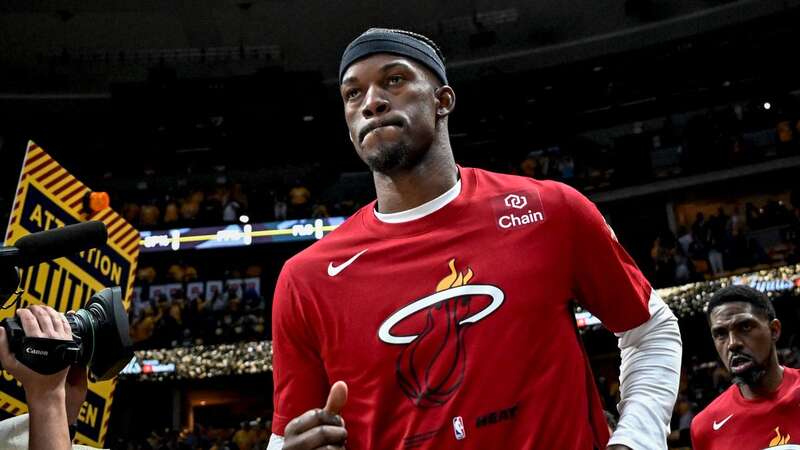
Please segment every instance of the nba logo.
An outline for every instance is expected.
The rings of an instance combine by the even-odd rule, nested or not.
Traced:
[[[459,440],[463,440],[466,436],[466,432],[464,426],[463,420],[461,416],[453,417],[453,427],[456,439]]]

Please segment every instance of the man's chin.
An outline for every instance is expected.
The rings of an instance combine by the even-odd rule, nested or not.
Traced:
[[[407,168],[410,161],[410,156],[408,148],[404,144],[394,143],[392,144],[383,144],[371,149],[362,149],[367,155],[364,159],[369,168],[373,172],[377,172],[387,174]]]
[[[739,386],[746,385],[752,387],[756,387],[766,373],[766,369],[759,366],[755,366],[747,370],[737,373],[732,373],[731,382]]]

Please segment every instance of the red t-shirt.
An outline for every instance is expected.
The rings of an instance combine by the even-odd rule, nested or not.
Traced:
[[[567,185],[461,167],[462,188],[458,197],[442,208],[420,219],[398,224],[380,222],[373,213],[374,203],[363,208],[328,236],[286,262],[277,283],[273,308],[275,404],[273,431],[281,436],[288,421],[309,409],[323,407],[331,384],[341,379],[349,385],[349,400],[343,412],[348,431],[348,449],[591,449],[593,444],[605,448],[608,436],[602,417],[596,389],[575,328],[569,302],[576,298],[616,333],[633,328],[649,319],[648,303],[651,287],[619,243],[593,203]]]
[[[694,418],[691,424],[691,436],[694,450],[760,450],[764,449],[775,450],[800,449],[800,371],[790,368],[784,368],[784,376],[779,388],[768,397],[749,400],[742,396],[738,386],[733,385],[723,393]]]

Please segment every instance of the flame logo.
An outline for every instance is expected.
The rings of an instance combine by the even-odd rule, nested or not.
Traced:
[[[448,264],[451,271],[451,274],[443,278],[438,284],[436,288],[436,292],[440,292],[453,287],[458,287],[467,284],[473,276],[472,270],[468,267],[466,272],[464,274],[458,273],[455,267],[455,259],[451,259]]]
[[[456,268],[456,259],[451,259],[448,263],[449,273],[437,283],[434,294],[416,300],[397,311],[384,321],[378,332],[379,339],[385,343],[404,346],[396,362],[396,375],[400,389],[417,407],[426,408],[441,406],[453,396],[464,380],[467,354],[464,342],[464,333],[467,328],[485,318],[499,308],[504,300],[504,293],[493,285],[469,285],[475,274],[469,267],[460,273]],[[406,330],[417,328],[412,334],[398,335],[392,330],[411,317],[416,318],[403,324]],[[487,297],[491,300],[488,305],[483,301]]]
[[[775,428],[776,437],[771,440],[768,447],[769,448],[775,447],[788,444],[790,440],[790,435],[788,432],[785,436],[782,436],[779,430],[779,426]]]

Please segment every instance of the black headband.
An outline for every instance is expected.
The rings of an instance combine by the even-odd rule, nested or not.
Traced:
[[[362,34],[350,43],[345,50],[340,64],[339,75],[339,81],[341,85],[344,73],[351,64],[360,59],[373,54],[382,53],[396,54],[410,58],[422,64],[434,72],[442,83],[447,84],[447,80],[444,63],[431,46],[413,37],[390,31],[375,31]]]

